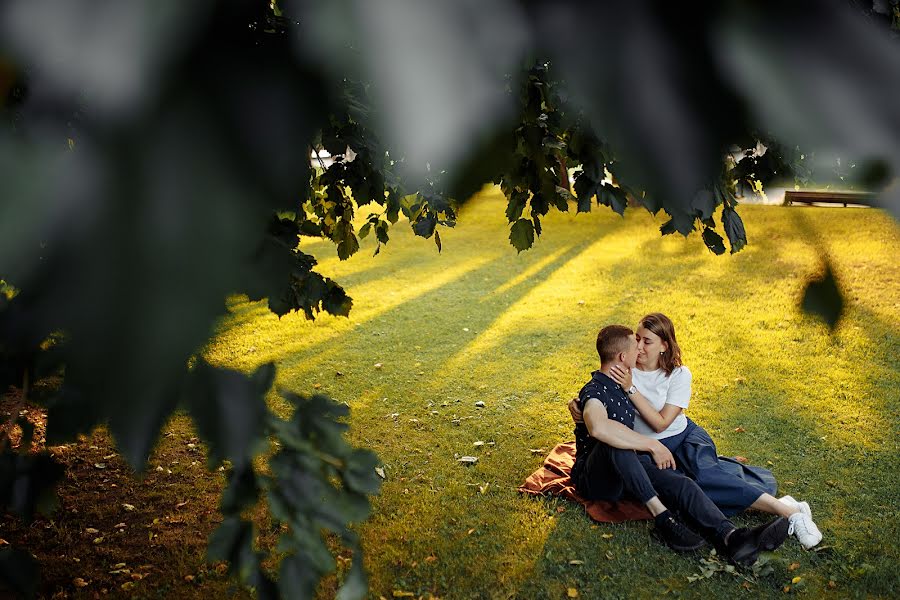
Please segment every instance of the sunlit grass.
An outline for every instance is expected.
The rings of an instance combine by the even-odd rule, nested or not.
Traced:
[[[673,319],[695,382],[690,416],[710,430],[722,453],[743,455],[774,470],[784,492],[809,501],[831,550],[812,555],[791,541],[779,552],[775,575],[753,584],[754,594],[777,596],[799,574],[809,594],[890,596],[900,583],[896,570],[900,484],[894,462],[898,454],[900,368],[900,270],[897,266],[898,227],[885,213],[864,209],[741,206],[751,244],[738,255],[716,257],[697,239],[658,235],[660,221],[641,210],[628,210],[624,219],[606,211],[585,215],[551,214],[536,248],[518,255],[508,244],[501,195],[491,189],[465,208],[457,228],[442,233],[444,251],[439,255],[432,242],[413,237],[404,223],[393,229],[391,242],[374,258],[374,240],[364,240],[359,255],[340,263],[329,244],[315,243],[306,248],[320,259],[321,272],[343,284],[355,301],[350,319],[321,316],[314,323],[294,314],[277,320],[261,304],[232,299],[231,316],[207,351],[211,361],[246,370],[272,359],[279,364],[278,386],[308,393],[315,386],[350,405],[352,441],[373,448],[383,460],[387,477],[370,520],[360,527],[373,595],[391,597],[396,590],[445,597],[561,597],[573,586],[585,597],[656,596],[671,588],[689,596],[725,597],[745,593],[739,579],[724,576],[689,584],[685,577],[698,571],[698,556],[676,556],[649,538],[647,523],[593,527],[580,508],[561,501],[518,496],[516,488],[544,457],[531,452],[573,438],[565,404],[597,365],[593,342],[598,328],[610,322],[633,325],[645,312],[664,311]],[[797,309],[805,282],[820,270],[823,253],[829,254],[848,297],[847,314],[835,334]],[[456,455],[479,455],[479,463],[469,469],[456,462]]]

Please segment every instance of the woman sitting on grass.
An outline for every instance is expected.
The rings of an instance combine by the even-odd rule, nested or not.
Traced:
[[[778,487],[771,472],[760,467],[747,467],[736,461],[719,457],[713,441],[707,432],[682,413],[690,403],[692,373],[681,363],[681,354],[671,320],[661,313],[652,313],[642,318],[636,331],[639,349],[635,370],[615,367],[610,375],[626,392],[637,410],[634,428],[636,432],[657,439],[667,447],[676,458],[677,468],[696,481],[705,494],[728,516],[750,508],[789,518],[789,533],[794,535],[806,550],[821,542],[822,535],[812,519],[809,504],[787,496],[777,499],[772,495]],[[576,402],[570,400],[569,409],[576,421],[582,420]]]

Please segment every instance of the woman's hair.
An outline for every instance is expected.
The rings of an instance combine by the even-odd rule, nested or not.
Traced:
[[[640,319],[640,325],[660,337],[663,342],[666,342],[668,348],[659,357],[660,366],[665,372],[668,377],[676,367],[682,366],[681,350],[677,342],[673,323],[668,317],[661,313],[651,313]]]

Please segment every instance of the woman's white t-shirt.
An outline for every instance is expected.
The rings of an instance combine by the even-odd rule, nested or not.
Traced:
[[[671,375],[667,376],[664,370],[660,369],[653,371],[642,371],[636,368],[632,370],[632,380],[634,385],[655,410],[661,411],[665,404],[672,404],[683,409],[688,409],[691,392],[691,386],[692,376],[687,367],[681,366],[674,369]],[[687,427],[687,419],[682,411],[663,432],[655,432],[636,411],[634,426],[634,431],[655,439],[662,439],[681,433]]]

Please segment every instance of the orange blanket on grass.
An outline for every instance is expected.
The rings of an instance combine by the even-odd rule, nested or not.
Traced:
[[[519,489],[520,492],[535,495],[551,494],[560,496],[583,505],[588,515],[595,521],[616,523],[632,520],[644,520],[653,518],[648,510],[636,501],[626,500],[614,502],[585,500],[578,495],[570,478],[570,472],[574,462],[576,450],[575,441],[558,444],[549,454],[542,467],[530,475]]]

